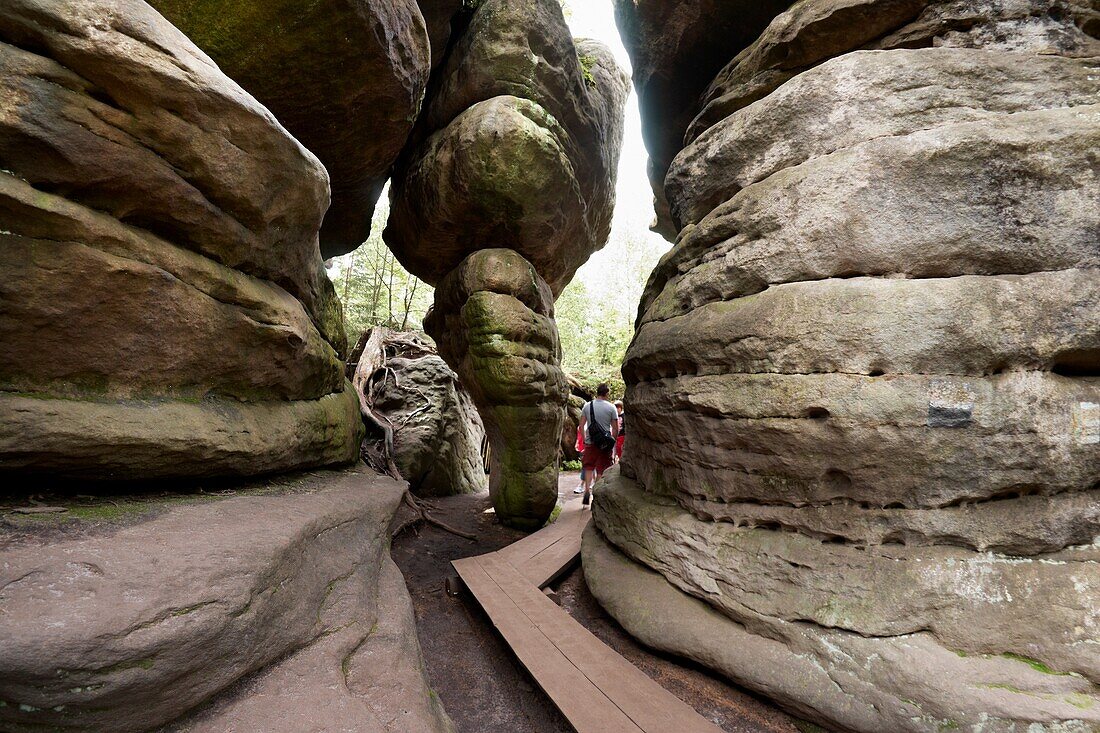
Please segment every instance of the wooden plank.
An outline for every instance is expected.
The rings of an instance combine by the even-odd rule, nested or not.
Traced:
[[[539,629],[570,662],[645,733],[721,733],[721,729],[709,722],[688,705],[666,690],[601,641],[525,580],[522,574],[501,557],[491,555],[480,558],[481,566],[532,624]]]
[[[498,555],[506,559],[531,581],[540,588],[546,585],[563,572],[579,557],[581,536],[584,529],[591,517],[591,513],[580,505],[579,501],[567,502],[555,523],[516,542],[498,551]]]
[[[531,583],[540,588],[548,584],[565,571],[579,558],[582,534],[591,517],[590,512],[585,511],[568,518],[566,527],[567,531],[554,542],[520,565],[513,564]]]
[[[505,556],[514,564],[520,564],[536,555],[559,538],[574,531],[570,519],[576,520],[582,515],[590,515],[590,512],[582,507],[579,500],[565,502],[557,520],[551,525],[529,535],[498,551]]]
[[[579,733],[645,733],[570,662],[568,658],[545,636],[515,604],[483,567],[484,556],[457,560],[452,563],[505,640],[539,685]]]

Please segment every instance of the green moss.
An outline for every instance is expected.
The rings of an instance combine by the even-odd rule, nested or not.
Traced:
[[[108,675],[132,669],[142,669],[147,670],[151,669],[154,665],[155,656],[146,658],[124,661],[109,666],[94,670],[94,674]]]
[[[1095,699],[1089,696],[1079,693],[1072,693],[1064,697],[1065,702],[1080,709],[1090,709],[1095,706]]]
[[[563,507],[559,504],[555,506],[546,522],[546,526],[553,524],[557,520],[560,515],[562,508]]]
[[[957,721],[951,720],[947,720],[939,724],[939,730],[941,731],[956,730],[960,727]]]
[[[590,55],[585,54],[577,56],[580,63],[582,75],[587,85],[591,87],[595,87],[596,83],[591,71],[596,63],[596,58]]]
[[[1045,664],[1039,661],[1025,656],[1012,653],[1003,653],[1000,656],[1027,664],[1029,666],[1036,671],[1049,675],[1066,676],[1068,673],[1056,671]]]

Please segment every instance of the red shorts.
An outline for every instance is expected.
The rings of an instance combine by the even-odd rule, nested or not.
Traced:
[[[594,471],[597,476],[601,475],[604,471],[612,465],[612,456],[611,451],[601,451],[597,447],[590,445],[586,445],[582,457],[582,467],[587,471]]]
[[[616,439],[616,444],[614,450],[615,457],[621,458],[625,439],[625,435],[620,435]]]

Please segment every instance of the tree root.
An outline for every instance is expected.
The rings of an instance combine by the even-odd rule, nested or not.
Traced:
[[[420,518],[427,523],[452,534],[473,541],[477,541],[477,535],[460,530],[451,526],[432,516],[424,505],[406,488],[404,495],[404,503],[417,513]]]

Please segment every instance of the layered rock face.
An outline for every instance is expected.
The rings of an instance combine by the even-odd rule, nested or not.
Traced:
[[[552,303],[587,257],[604,244],[609,232],[627,82],[606,47],[590,41],[572,39],[557,0],[518,3],[490,0],[478,4],[461,36],[452,39],[447,58],[437,70],[423,113],[391,182],[391,215],[384,238],[406,268],[437,287],[435,310],[427,325],[446,359],[472,393],[493,446],[493,475],[489,483],[499,517],[509,524],[530,528],[542,525],[556,500],[556,465],[565,396]]]
[[[445,733],[454,729],[429,690],[421,663],[411,603],[401,575],[388,555],[391,523],[405,485],[370,473],[325,473],[308,486],[218,500],[209,497],[159,511],[120,528],[89,530],[75,540],[26,542],[5,550],[0,570],[0,727],[12,731],[51,730],[111,732],[162,730],[185,732],[263,731],[297,733],[304,730],[391,733],[410,730]]]
[[[428,26],[415,0],[326,0],[304,4],[290,0],[154,0],[150,3],[216,61],[221,69],[265,105],[290,132],[321,160],[331,178],[332,200],[321,229],[320,242],[324,258],[351,252],[367,239],[375,205],[392,165],[401,150],[419,112],[432,61]],[[445,46],[454,3],[429,3],[434,38]]]
[[[345,386],[341,356],[346,346],[339,304],[321,265],[316,234],[328,200],[326,171],[272,117],[161,16],[139,0],[48,2],[13,0],[0,9],[0,170],[0,299],[0,466],[5,470],[101,479],[250,474],[350,460],[357,454],[360,425],[355,397]]]
[[[439,346],[441,355],[460,373],[469,376],[463,381],[484,419],[493,463],[488,486],[496,512],[512,526],[535,530],[543,525],[557,501],[558,456],[567,394],[566,380],[560,368],[561,348],[553,318],[553,300],[548,286],[529,263],[511,249],[488,249],[470,255],[438,285],[435,304],[425,321],[425,328]]]
[[[606,542],[663,576],[671,594],[688,593],[718,613],[732,647],[751,649],[740,659],[724,648],[710,650],[634,606],[624,572],[598,592],[627,627],[713,666],[809,718],[845,729],[919,731],[975,726],[987,731],[1091,730],[1100,725],[1099,583],[1100,471],[1100,97],[1096,9],[1078,2],[881,2],[820,0],[795,4],[729,61],[702,95],[663,185],[680,237],[648,283],[625,368],[633,442],[622,471],[599,496],[588,560],[610,563]],[[700,610],[699,623],[713,628],[715,615]]]

